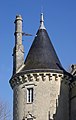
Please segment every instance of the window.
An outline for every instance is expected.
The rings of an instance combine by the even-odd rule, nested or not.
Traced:
[[[29,118],[26,120],[33,120],[33,118]]]
[[[33,101],[33,88],[27,88],[27,103],[32,103]]]

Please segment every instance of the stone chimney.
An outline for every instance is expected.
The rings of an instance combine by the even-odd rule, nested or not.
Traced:
[[[22,44],[22,20],[23,22],[21,15],[17,15],[14,23],[15,23],[15,34],[14,32],[15,38],[15,46],[13,50],[13,74],[17,73],[22,66],[23,66],[24,62],[24,48]]]

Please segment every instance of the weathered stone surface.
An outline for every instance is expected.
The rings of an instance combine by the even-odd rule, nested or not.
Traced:
[[[15,26],[15,46],[13,50],[13,74],[17,73],[18,71],[24,63],[24,48],[22,44],[22,18],[19,14],[17,17],[16,15]]]
[[[13,89],[14,91],[14,120],[22,120],[22,117],[25,117],[26,118],[29,112],[29,116],[31,114],[34,118],[35,119],[36,117],[36,120],[43,120],[41,119],[48,120],[49,118],[49,112],[50,114],[50,119],[53,119],[53,117],[56,113],[57,108],[59,100],[58,102],[58,96],[60,96],[61,83],[61,79],[63,78],[59,77],[59,74],[53,73],[35,73],[33,74],[24,75],[25,77],[19,77],[19,79],[21,78],[24,83],[23,82],[17,85],[17,82]],[[33,88],[34,91],[33,96],[34,98],[33,103],[27,103],[27,88]],[[28,76],[28,78],[27,82],[24,81],[26,80],[24,80],[26,76]],[[58,80],[56,80],[55,75],[58,76]],[[50,74],[51,74],[52,79],[50,81],[49,77],[50,79]],[[32,76],[33,80],[30,80]],[[45,76],[45,81],[44,79]]]

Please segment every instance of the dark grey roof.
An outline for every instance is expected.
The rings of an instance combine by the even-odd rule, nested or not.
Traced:
[[[51,69],[59,70],[61,69],[57,66],[56,62],[57,63],[61,66],[61,64],[59,60],[52,44],[49,37],[47,32],[46,29],[39,29],[34,40],[32,45],[26,58],[25,63],[25,67],[21,70],[24,71],[29,70],[33,70],[38,69],[36,70],[42,69],[46,69],[44,70]]]

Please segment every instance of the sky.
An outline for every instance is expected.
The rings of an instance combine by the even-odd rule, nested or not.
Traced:
[[[44,23],[47,30],[49,36],[53,44],[57,54],[63,66],[67,71],[72,64],[76,64],[76,52],[75,54],[76,48],[76,0],[5,0],[1,0],[0,3],[0,97],[3,101],[7,101],[12,109],[13,97],[13,92],[9,84],[9,81],[12,75],[13,65],[13,56],[12,58],[13,49],[15,41],[14,37],[15,27],[14,23],[16,15],[21,15],[23,19],[23,32],[33,34],[34,36],[30,37],[27,37],[23,36],[23,43],[25,50],[25,59],[32,43],[34,39],[34,37],[37,31],[39,27],[40,23],[40,13],[43,11],[44,15],[44,19],[45,21]]]

